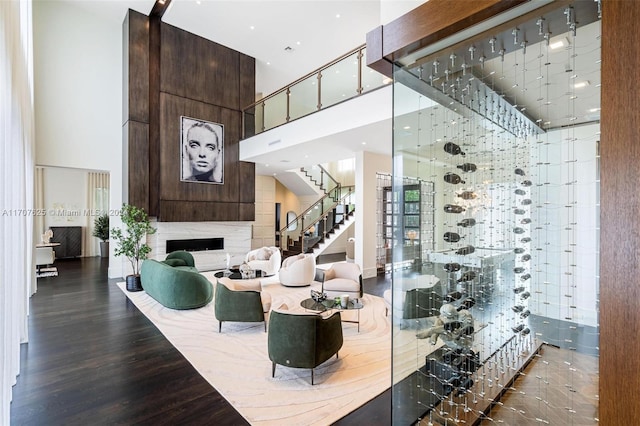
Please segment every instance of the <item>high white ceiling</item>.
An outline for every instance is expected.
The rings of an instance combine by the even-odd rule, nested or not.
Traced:
[[[313,0],[173,0],[168,11],[163,15],[163,21],[256,58],[256,92],[266,95],[279,89],[366,42],[366,33],[381,24],[381,0],[353,0],[349,1]],[[80,7],[118,23],[122,22],[129,8],[145,14],[150,13],[155,0],[68,0]],[[412,6],[416,1],[398,1]]]

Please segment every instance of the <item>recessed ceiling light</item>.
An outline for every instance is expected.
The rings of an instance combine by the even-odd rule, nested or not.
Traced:
[[[340,14],[336,14],[336,18],[340,18],[342,16]]]
[[[366,142],[362,142],[362,145],[366,145]]]
[[[585,81],[578,82],[573,85],[573,87],[577,89],[579,88],[583,88],[591,84],[590,83],[590,82],[585,80]]]
[[[404,126],[403,130],[404,129],[407,130],[411,129],[411,126]]]
[[[269,164],[265,164],[265,167],[269,167]]]
[[[268,65],[271,65],[271,63],[269,62],[265,63]]]
[[[200,5],[201,3],[201,1],[200,0],[196,0],[196,4]]]
[[[249,27],[252,31],[253,30],[255,29],[255,25],[254,27],[253,25]]]
[[[299,41],[296,42],[297,45],[301,45],[301,42]]]

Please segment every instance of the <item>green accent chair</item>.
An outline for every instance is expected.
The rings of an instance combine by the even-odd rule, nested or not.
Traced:
[[[163,262],[171,266],[176,267],[190,267],[195,269],[195,262],[192,254],[186,251],[175,251],[168,254]]]
[[[179,310],[199,308],[209,303],[213,297],[213,287],[210,281],[191,267],[183,266],[173,267],[165,263],[150,259],[145,259],[142,264],[140,276],[143,288],[150,296],[166,307]]]
[[[223,321],[238,322],[264,322],[266,333],[267,325],[265,314],[271,309],[271,297],[269,293],[261,291],[261,284],[259,279],[233,280],[226,277],[218,278],[215,293],[215,316],[219,323],[219,333],[221,330]]]
[[[317,314],[291,313],[279,310],[274,310],[270,313],[268,339],[268,351],[269,357],[272,362],[272,377],[275,377],[276,364],[296,368],[311,368],[311,384],[314,385],[314,368],[325,362],[335,354],[338,358],[338,352],[343,344],[343,336],[340,312],[337,311],[327,318]]]

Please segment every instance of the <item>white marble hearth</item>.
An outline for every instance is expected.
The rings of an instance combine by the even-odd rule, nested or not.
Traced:
[[[247,252],[251,249],[251,230],[252,222],[160,222],[152,221],[152,226],[157,229],[156,233],[148,236],[148,243],[152,249],[150,257],[162,261],[166,256],[166,240],[177,240],[211,238],[224,238],[224,249],[220,250],[197,251],[191,252],[194,257],[197,268],[201,271],[224,269],[226,265],[226,254],[231,255],[231,265],[242,263]]]

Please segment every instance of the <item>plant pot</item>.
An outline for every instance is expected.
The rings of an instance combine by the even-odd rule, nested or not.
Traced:
[[[126,278],[126,289],[131,292],[138,291],[142,291],[143,289],[141,282],[141,279],[139,274],[135,275],[128,275]]]
[[[109,256],[109,242],[107,241],[101,241],[100,244],[100,249],[101,257],[104,258],[108,258]]]

